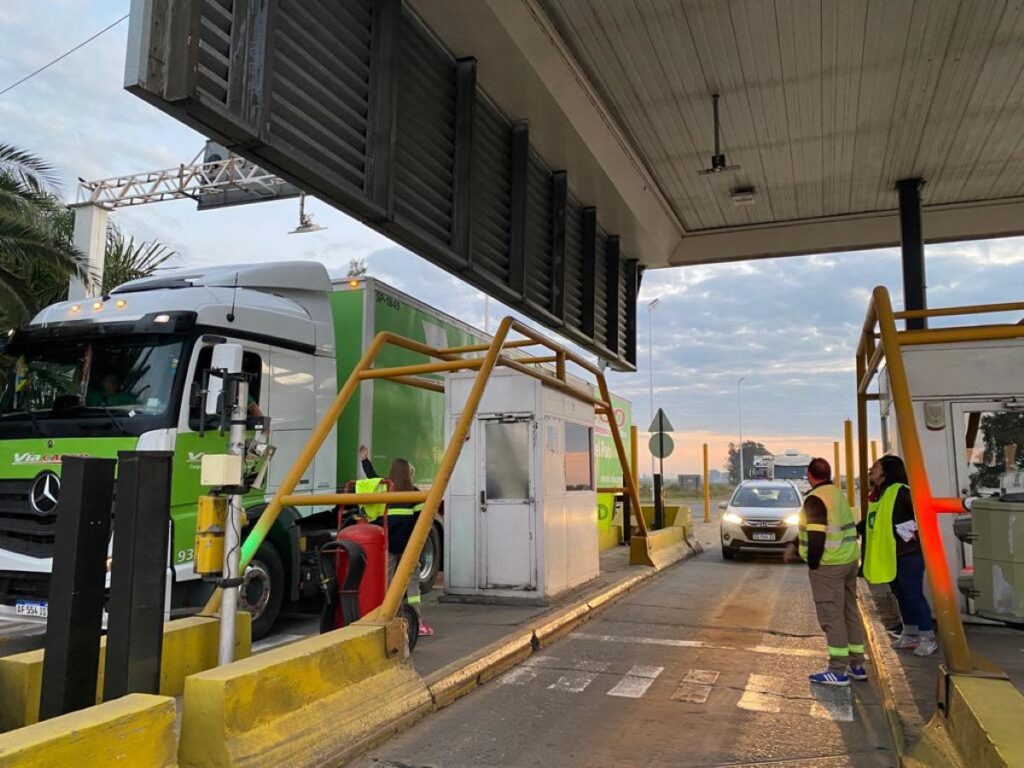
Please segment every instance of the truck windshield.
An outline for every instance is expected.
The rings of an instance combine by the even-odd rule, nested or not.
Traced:
[[[4,351],[0,373],[0,438],[33,435],[43,437],[106,434],[137,435],[146,430],[165,426],[169,418],[184,341],[179,338],[134,336],[55,340],[31,345],[9,347]]]
[[[788,466],[776,464],[774,467],[774,479],[800,480],[806,478],[807,464],[793,465]]]

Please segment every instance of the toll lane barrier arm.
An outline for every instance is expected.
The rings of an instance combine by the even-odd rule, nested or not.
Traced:
[[[150,768],[168,768],[176,765],[175,704],[173,698],[143,694],[130,694],[119,699],[0,735],[0,768],[23,768],[27,766],[73,766],[77,768],[108,768],[112,765],[143,766]]]
[[[177,696],[183,692],[185,677],[215,667],[218,659],[219,618],[190,617],[165,623],[161,666],[160,695]],[[38,722],[44,651],[40,649],[0,658],[0,732],[9,731]],[[251,650],[251,616],[245,612],[240,612],[237,619],[235,654],[236,658],[249,657]],[[97,691],[97,704],[102,700],[106,644],[106,636],[101,641]]]

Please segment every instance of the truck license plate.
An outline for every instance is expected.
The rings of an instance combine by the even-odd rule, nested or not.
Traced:
[[[48,614],[48,603],[44,602],[17,601],[15,607],[15,611],[17,615],[21,615],[40,618],[47,618]]]
[[[775,534],[767,532],[755,532],[752,537],[754,541],[775,541]]]

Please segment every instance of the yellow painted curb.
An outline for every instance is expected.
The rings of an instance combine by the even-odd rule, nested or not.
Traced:
[[[999,768],[1018,768],[1024,765],[1024,697],[1009,680],[953,675],[949,679],[949,702],[946,720],[950,737],[966,765]]]
[[[529,657],[533,653],[532,632],[517,635],[513,640],[503,639],[486,647],[474,660],[467,664],[460,660],[449,665],[428,676],[425,680],[436,708],[444,708],[479,686]]]
[[[567,609],[536,627],[533,632],[534,648],[538,649],[549,645],[561,637],[570,632],[589,617],[591,609],[588,603],[584,602]]]
[[[0,768],[23,768],[27,766],[87,768],[108,768],[112,765],[153,768],[165,768],[176,765],[176,749],[174,729],[175,707],[173,698],[141,694],[131,694],[117,700],[35,724],[0,736]]]
[[[160,694],[164,696],[178,696],[183,692],[185,678],[192,674],[215,667],[218,659],[219,618],[190,617],[165,623],[161,667]],[[0,732],[9,731],[38,722],[38,718],[44,651],[40,649],[0,658]],[[235,652],[238,659],[251,655],[251,616],[246,612],[240,612],[237,619]],[[101,640],[96,702],[102,701],[106,644],[105,635]]]
[[[267,651],[259,655],[188,677],[185,684],[179,758],[181,766],[316,766],[337,764],[410,723],[433,707],[428,688],[405,657],[386,655],[385,627],[355,625]]]

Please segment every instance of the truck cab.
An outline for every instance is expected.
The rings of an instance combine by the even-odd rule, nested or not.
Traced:
[[[302,262],[199,270],[131,282],[98,299],[62,302],[46,308],[26,327],[8,332],[0,363],[0,614],[37,615],[45,616],[59,499],[61,456],[76,455],[114,458],[120,450],[173,450],[170,571],[171,609],[200,604],[209,588],[193,573],[196,500],[205,490],[200,484],[200,463],[205,453],[226,453],[228,437],[214,424],[202,429],[199,390],[215,345],[231,341],[244,347],[243,370],[250,374],[250,404],[270,418],[271,441],[283,458],[298,451],[336,392],[334,333],[327,296],[332,284],[322,264]],[[241,601],[254,613],[254,637],[267,632],[284,600],[298,598],[300,585],[300,512],[286,509],[246,575]],[[332,440],[327,443],[297,491],[334,490],[338,474]],[[289,467],[288,460],[272,461],[265,487],[246,497],[250,525]],[[303,510],[309,517],[325,511]]]

